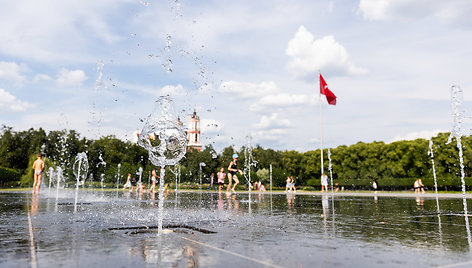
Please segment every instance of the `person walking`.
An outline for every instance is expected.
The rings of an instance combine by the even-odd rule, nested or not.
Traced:
[[[417,179],[414,183],[415,194],[420,193],[420,191],[423,193],[425,193],[424,186],[424,184],[423,184],[421,179]]]
[[[216,192],[216,187],[214,185],[214,173],[211,173],[210,178],[210,183],[207,189],[207,190],[211,190],[210,189],[212,186],[213,188]]]
[[[45,166],[44,162],[42,159],[42,155],[40,152],[37,156],[37,160],[34,162],[32,167],[34,171],[33,193],[39,193],[40,183],[41,185],[42,176]]]
[[[291,184],[290,189],[293,191],[291,192],[296,192],[295,184],[295,180],[293,176],[291,176]]]
[[[230,163],[228,167],[228,177],[229,183],[227,187],[227,191],[228,193],[232,184],[232,180],[236,181],[235,182],[235,183],[231,189],[232,194],[233,193],[237,193],[235,192],[235,188],[239,183],[239,181],[236,175],[239,172],[242,176],[243,172],[238,168],[237,164],[238,156],[237,154],[233,154],[232,156],[233,160]]]

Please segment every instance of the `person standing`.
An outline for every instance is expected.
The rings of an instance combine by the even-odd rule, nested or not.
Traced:
[[[375,193],[377,193],[378,183],[377,184],[377,179],[374,179],[372,185],[372,187]]]
[[[323,172],[321,176],[321,192],[324,192],[324,189],[327,193],[328,191],[328,176]]]
[[[128,175],[126,183],[124,185],[123,190],[127,188],[131,188],[131,184],[130,179],[131,179],[131,175],[129,172]]]
[[[291,192],[291,179],[289,175],[286,180],[286,187],[285,192]]]
[[[226,174],[225,172],[224,174],[224,168],[222,168],[219,170],[221,171],[217,173],[217,179],[218,177],[217,183],[219,186],[219,192],[221,192],[222,188],[224,185]]]
[[[293,176],[291,176],[291,185],[290,190],[291,188],[292,192],[296,192],[295,184],[295,180]]]
[[[152,172],[152,179],[151,177],[152,184],[149,190],[150,193],[154,193],[156,192],[155,189],[158,177],[156,173],[156,169],[153,169]]]
[[[133,176],[131,180],[131,185],[130,192],[134,191],[133,190],[137,191],[137,181],[136,177]]]
[[[212,186],[213,188],[216,192],[216,187],[214,185],[214,173],[211,173],[210,178],[210,183],[207,189],[207,190],[211,190],[210,189]]]
[[[39,193],[39,190],[42,178],[42,174],[44,170],[45,166],[44,162],[42,159],[42,155],[40,152],[37,156],[37,160],[33,163],[34,176],[33,189],[33,193]]]
[[[227,189],[227,191],[228,193],[232,184],[232,180],[236,181],[235,182],[235,183],[231,189],[231,192],[236,193],[235,191],[235,187],[239,184],[239,181],[236,175],[237,172],[239,172],[242,176],[243,172],[238,168],[237,164],[238,156],[237,154],[233,154],[232,156],[233,160],[230,163],[228,167],[228,175],[229,183]]]

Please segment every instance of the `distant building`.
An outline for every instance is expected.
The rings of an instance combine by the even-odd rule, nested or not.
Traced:
[[[193,115],[190,117],[189,122],[187,134],[187,139],[188,143],[187,146],[187,150],[194,149],[199,150],[197,151],[202,151],[202,146],[200,138],[201,138],[200,125],[200,121],[199,117],[196,113],[196,111],[194,111]]]

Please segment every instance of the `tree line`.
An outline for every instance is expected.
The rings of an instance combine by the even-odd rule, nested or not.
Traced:
[[[87,152],[89,167],[89,181],[98,181],[102,175],[106,183],[115,183],[118,172],[118,164],[120,164],[120,180],[123,184],[127,174],[131,173],[135,177],[140,166],[144,169],[143,180],[147,180],[153,166],[149,160],[147,151],[135,143],[121,140],[113,136],[107,136],[96,139],[87,139],[74,130],[58,130],[46,132],[43,128],[20,131],[14,131],[11,127],[3,126],[0,131],[0,186],[31,186],[33,177],[31,166],[40,151],[46,158],[46,168],[61,166],[72,184],[74,180],[71,168],[78,153]],[[375,178],[381,189],[410,189],[415,179],[421,178],[427,187],[433,187],[432,161],[429,152],[429,140],[417,139],[409,141],[358,143],[349,146],[343,145],[323,151],[326,174],[331,177],[328,166],[331,161],[332,181],[348,189],[367,189]],[[261,180],[265,184],[269,183],[270,167],[272,167],[272,179],[274,187],[284,187],[286,176],[295,176],[297,186],[315,189],[320,186],[321,160],[321,153],[320,149],[304,152],[289,150],[275,150],[257,145],[252,149],[253,157],[257,164],[251,171],[253,181]],[[207,182],[211,173],[216,173],[222,167],[227,168],[233,153],[239,153],[239,166],[244,168],[245,158],[245,147],[238,149],[228,146],[218,154],[211,145],[206,145],[202,151],[190,150],[180,162],[181,183],[198,183],[201,169],[203,181]],[[449,133],[440,133],[432,139],[436,173],[440,189],[460,189],[460,166],[456,141],[447,144]],[[472,136],[461,137],[464,154],[464,167],[467,185],[472,184],[472,180],[468,177],[472,169]],[[174,173],[166,172],[166,181],[173,181]],[[245,184],[246,180],[240,177],[241,185]]]

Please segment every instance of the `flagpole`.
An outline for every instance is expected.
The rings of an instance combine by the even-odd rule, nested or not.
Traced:
[[[319,94],[320,98],[319,97],[320,115],[320,138],[321,156],[321,174],[325,173],[324,172],[323,157],[323,140],[322,123],[322,102],[321,89]],[[320,90],[321,88],[321,81],[319,77]]]

